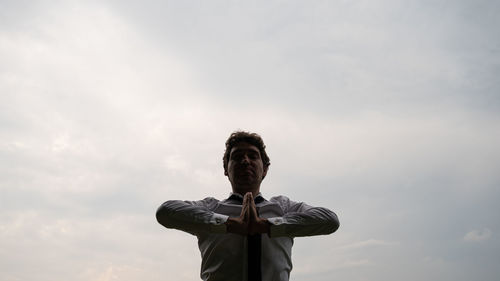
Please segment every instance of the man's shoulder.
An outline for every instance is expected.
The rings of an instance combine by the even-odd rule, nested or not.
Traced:
[[[290,199],[290,198],[284,195],[278,195],[270,198],[269,201],[273,203],[276,203],[282,206],[289,205],[289,204],[295,202],[291,200]]]
[[[207,197],[201,200],[198,201],[203,202],[206,204],[216,204],[220,202],[220,200],[216,198],[212,197]]]
[[[187,200],[182,200],[186,203],[197,206],[202,206],[206,207],[210,209],[217,205],[220,201],[217,199],[213,197],[206,197],[206,198],[199,200],[193,200],[195,201]]]
[[[221,201],[219,199],[212,197],[207,197],[203,199],[201,200],[203,201]]]
[[[271,201],[288,201],[290,200],[287,196],[283,195],[276,195],[278,196],[273,196],[268,200]]]

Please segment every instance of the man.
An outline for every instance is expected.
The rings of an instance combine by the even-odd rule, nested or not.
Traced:
[[[264,142],[258,134],[239,131],[232,133],[226,143],[226,150],[223,158],[224,172],[232,186],[231,197],[221,201],[211,197],[198,201],[168,201],[161,205],[157,211],[156,216],[159,223],[168,228],[175,228],[196,235],[202,258],[201,271],[201,278],[206,281],[287,281],[292,268],[291,251],[294,237],[330,234],[338,230],[339,224],[337,216],[330,210],[292,201],[284,196],[275,196],[266,201],[260,192],[260,186],[268,171],[270,161],[265,149]]]

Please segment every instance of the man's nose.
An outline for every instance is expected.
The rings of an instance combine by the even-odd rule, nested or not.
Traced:
[[[241,160],[241,163],[248,164],[250,163],[250,158],[246,155],[244,155]]]

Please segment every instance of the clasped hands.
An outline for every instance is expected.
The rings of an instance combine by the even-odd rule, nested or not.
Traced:
[[[254,201],[253,196],[251,192],[247,192],[243,199],[242,205],[242,209],[241,213],[239,217],[228,218],[226,222],[227,232],[232,233],[243,235],[251,235],[256,234],[269,233],[270,228],[270,224],[267,219],[259,217],[257,211]]]

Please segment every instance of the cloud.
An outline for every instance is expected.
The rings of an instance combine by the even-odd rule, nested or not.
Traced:
[[[109,281],[114,280],[116,279],[116,275],[113,274],[113,267],[111,266],[107,268],[106,271],[101,274],[95,281]]]
[[[488,228],[484,228],[481,230],[473,230],[465,234],[465,235],[463,238],[464,241],[469,242],[477,242],[484,241],[490,239],[492,235],[492,231]]]
[[[367,240],[361,241],[346,245],[340,247],[340,249],[358,249],[367,247],[378,246],[386,246],[399,245],[399,242],[395,242],[387,241],[373,239],[369,239]]]
[[[0,133],[0,249],[0,280],[63,280],[71,274],[81,272],[76,281],[139,280],[165,280],[164,276],[175,272],[177,280],[198,280],[199,256],[195,239],[180,232],[163,229],[154,219],[154,210],[163,200],[227,196],[230,186],[222,171],[221,160],[225,138],[236,128],[255,131],[264,136],[273,164],[262,191],[267,195],[281,194],[337,210],[342,225],[338,232],[329,237],[302,239],[294,246],[295,280],[387,280],[399,274],[408,280],[430,279],[408,273],[421,271],[413,262],[420,257],[423,246],[427,256],[453,258],[454,253],[441,238],[462,237],[465,242],[491,241],[498,228],[497,205],[500,157],[500,136],[498,106],[498,65],[497,6],[493,1],[441,3],[383,1],[383,5],[365,2],[319,1],[311,5],[274,1],[226,4],[152,1],[68,2],[56,4],[44,0],[25,6],[23,1],[7,1],[1,10],[0,51]],[[489,228],[473,230],[463,235],[459,222],[469,218]],[[450,263],[441,272],[457,272],[457,265]],[[474,257],[460,255],[468,265]],[[462,276],[441,280],[471,280]],[[310,277],[322,271],[322,278]]]

